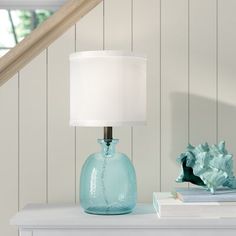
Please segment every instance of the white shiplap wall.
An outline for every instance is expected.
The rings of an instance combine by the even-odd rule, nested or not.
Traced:
[[[69,128],[69,54],[73,51],[111,49],[132,50],[146,53],[148,57],[148,123],[147,127],[115,128],[115,136],[121,140],[118,149],[128,154],[133,162],[137,171],[139,201],[150,202],[154,190],[170,191],[175,185],[174,180],[178,174],[179,168],[175,161],[176,156],[184,149],[188,142],[195,144],[206,141],[212,143],[222,139],[226,140],[229,148],[236,156],[236,122],[236,81],[236,64],[235,60],[236,50],[236,0],[105,0],[85,17],[51,45],[9,81],[0,88],[0,184],[1,188],[0,201],[0,235],[9,236],[17,236],[17,230],[13,227],[8,226],[9,219],[15,212],[26,204],[32,202],[78,202],[79,178],[81,167],[87,155],[99,149],[95,139],[102,136],[102,128]]]

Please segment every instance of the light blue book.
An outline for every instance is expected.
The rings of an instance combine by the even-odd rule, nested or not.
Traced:
[[[210,192],[203,188],[193,188],[189,187],[191,188],[176,188],[176,189],[173,193],[172,191],[173,196],[174,196],[184,202],[236,202],[236,189],[230,189],[226,188],[218,189],[214,195],[210,193]]]

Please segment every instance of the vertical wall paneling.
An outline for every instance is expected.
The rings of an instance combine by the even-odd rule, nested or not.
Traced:
[[[189,11],[190,9],[189,16],[189,41],[189,80],[190,96],[189,113],[190,117],[189,124],[190,143],[197,144],[205,142],[214,143],[216,142],[216,72],[216,0],[190,0]]]
[[[0,87],[0,151],[0,184],[1,188],[0,201],[0,235],[9,236],[17,236],[17,228],[9,225],[9,218],[17,212],[18,208],[18,76],[16,75],[12,78],[6,83]]]
[[[148,65],[147,74],[147,126],[143,127],[133,127],[133,159],[137,173],[138,191],[138,202],[152,202],[152,192],[160,190],[160,93],[159,95],[160,87],[160,1],[154,0],[150,0],[148,4],[146,0],[134,0],[133,5],[133,48],[134,52],[141,52],[147,55],[147,61]]]
[[[218,65],[218,120],[219,140],[225,140],[228,150],[236,156],[236,121],[236,81],[235,77],[236,73],[236,61],[235,63],[236,48],[235,44],[236,40],[236,31],[235,33],[236,17],[235,13],[236,5],[236,1],[232,0],[225,0],[227,1],[218,0],[218,58],[219,58]],[[236,160],[234,156],[235,171],[236,169]]]
[[[78,196],[80,170],[87,156],[91,153],[100,150],[95,140],[102,136],[102,128],[75,128],[69,126],[69,54],[76,51],[106,49],[142,52],[148,55],[148,80],[147,127],[120,127],[114,129],[114,136],[120,139],[119,150],[132,158],[137,172],[139,201],[150,202],[152,191],[170,191],[175,185],[175,179],[178,175],[180,168],[176,162],[176,158],[186,147],[188,141],[194,144],[206,141],[213,143],[217,140],[225,140],[229,151],[236,155],[235,141],[236,137],[236,97],[235,93],[236,83],[235,77],[236,73],[235,57],[236,53],[236,14],[236,0],[230,0],[105,0],[74,26],[19,72],[19,80],[17,75],[0,88],[0,163],[0,184],[2,191],[0,202],[0,235],[17,236],[17,229],[8,225],[9,219],[18,209],[31,202],[74,202]]]
[[[74,52],[75,38],[75,31],[73,26],[62,36],[51,45],[48,49],[48,198],[49,202],[74,202],[75,196],[75,135],[74,128],[69,126],[69,57],[70,53]]]
[[[105,49],[110,50],[118,50],[131,51],[131,0],[104,0],[104,11],[105,18],[104,27],[104,43]],[[131,142],[131,127],[120,127],[118,128],[114,128],[114,138],[119,138],[119,143],[117,147],[118,150],[125,153],[131,158],[132,153]]]
[[[161,154],[161,190],[163,191],[172,190],[173,186],[175,186],[175,179],[179,172],[180,167],[176,163],[176,158],[185,148],[188,142],[188,0],[166,0],[161,2],[161,50],[161,102]]]
[[[19,136],[20,140],[19,139],[20,148],[19,146],[20,166],[20,209],[30,202],[46,202],[46,51],[44,51],[33,60],[24,68],[20,72],[20,85],[19,108],[20,119],[19,128],[20,132]]]
[[[103,50],[103,3],[101,3],[87,15],[83,19],[77,23],[76,28],[76,51],[97,50]],[[76,169],[77,167],[76,186],[77,186],[76,193],[77,200],[79,203],[79,182],[80,174],[82,166],[89,154],[100,151],[100,147],[98,143],[97,144],[97,139],[103,137],[102,129],[93,127],[92,128],[82,127],[76,127]]]

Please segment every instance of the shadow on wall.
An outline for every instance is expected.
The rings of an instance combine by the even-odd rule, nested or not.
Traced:
[[[236,101],[231,101],[235,103],[235,105],[230,104],[219,101],[217,106],[216,100],[196,95],[189,95],[189,111],[188,108],[188,94],[184,93],[173,93],[170,98],[171,100],[171,125],[170,129],[171,135],[171,149],[170,151],[171,159],[175,162],[178,155],[185,150],[188,143],[189,142],[194,145],[201,143],[207,142],[211,144],[215,143],[219,140],[226,140],[227,149],[234,155],[234,169],[236,170]],[[189,126],[188,123],[188,117],[189,119]],[[218,112],[216,111],[218,106]]]

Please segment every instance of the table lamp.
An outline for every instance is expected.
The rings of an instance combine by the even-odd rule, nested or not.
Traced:
[[[137,191],[135,170],[129,158],[123,153],[116,152],[115,147],[119,139],[113,139],[112,131],[112,127],[144,125],[146,122],[146,58],[135,53],[118,51],[108,51],[90,51],[74,53],[70,55],[70,126],[100,127],[104,127],[104,137],[98,140],[101,146],[101,152],[89,155],[82,168],[80,179],[80,203],[86,213],[107,215],[124,214],[131,212],[136,205]]]

